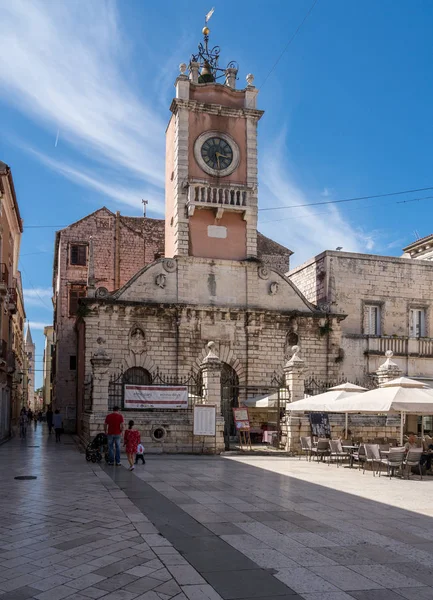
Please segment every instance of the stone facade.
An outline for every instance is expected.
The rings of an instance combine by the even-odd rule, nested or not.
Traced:
[[[24,309],[20,275],[18,268],[20,246],[23,227],[18,204],[11,170],[8,165],[0,161],[0,442],[10,436],[11,424],[15,424],[22,400],[18,395],[21,385],[19,381],[17,367],[22,367],[24,362],[23,345],[23,335]]]
[[[326,316],[305,300],[285,276],[255,263],[238,261],[217,261],[188,257],[173,259],[161,259],[143,269],[123,287],[104,299],[86,298],[81,301],[85,308],[78,331],[84,350],[82,379],[79,383],[79,412],[83,414],[81,429],[83,438],[103,425],[95,416],[89,417],[85,411],[103,414],[108,405],[108,382],[104,393],[96,399],[93,360],[101,346],[108,359],[106,375],[116,378],[122,373],[137,367],[147,372],[151,381],[160,374],[178,381],[185,379],[192,373],[198,374],[203,367],[207,343],[214,340],[216,355],[237,374],[239,386],[239,401],[246,397],[248,388],[270,385],[275,373],[283,381],[285,365],[290,355],[293,339],[298,340],[308,361],[307,373],[315,372],[322,378],[335,378],[338,370],[336,359],[339,347],[340,315],[329,315],[333,327],[325,336],[321,334],[321,323]],[[149,431],[159,422],[168,424],[172,437],[165,441],[164,451],[192,451],[191,415],[168,415],[134,413],[131,417]],[[138,347],[131,338],[138,328],[142,333],[142,342]],[[221,403],[219,392],[212,392],[212,402]],[[153,447],[162,446],[151,440]],[[200,401],[207,402],[205,393]]]
[[[431,293],[433,282],[433,267],[431,261],[330,251],[326,251],[288,273],[288,277],[302,292],[309,301],[334,312],[347,314],[347,318],[342,322],[342,339],[339,366],[340,373],[353,380],[376,372],[387,350],[393,351],[396,362],[406,376],[424,379],[429,383],[433,382],[433,299]],[[415,316],[419,323],[413,322]]]
[[[31,408],[34,412],[35,408],[35,368],[36,360],[35,356],[36,350],[31,333],[30,326],[28,323],[25,337],[24,348],[26,359],[26,372],[24,382],[24,405]]]
[[[163,221],[155,219],[127,217],[113,213],[104,207],[62,230],[56,233],[55,256],[53,280],[55,313],[54,318],[55,354],[53,361],[53,397],[55,407],[60,409],[64,417],[65,428],[70,431],[76,430],[77,367],[77,340],[75,326],[79,298],[88,295],[88,252],[89,240],[92,239],[94,253],[94,279],[95,293],[103,295],[117,289],[127,281],[144,265],[153,261],[164,253]],[[75,293],[74,306],[71,305],[71,292]]]
[[[43,360],[43,405],[45,409],[52,404],[52,357],[54,353],[54,329],[52,325],[44,327],[44,332],[45,342]]]

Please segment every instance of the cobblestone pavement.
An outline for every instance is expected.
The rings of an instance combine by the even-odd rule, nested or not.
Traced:
[[[433,477],[421,481],[415,476],[409,481],[396,478],[376,477],[370,472],[301,460],[272,457],[164,457],[149,460],[145,469],[136,470],[136,475],[225,542],[264,569],[272,569],[275,578],[307,600],[433,600]],[[192,551],[184,554],[188,561],[198,569],[206,558],[205,553]],[[213,586],[219,582],[216,573],[205,577]]]
[[[103,598],[107,600],[299,600],[433,600],[433,539],[432,516],[433,480],[391,481],[353,470],[283,458],[249,457],[205,457],[167,456],[147,457],[146,466],[138,466],[133,474],[126,469],[88,464],[67,435],[59,446],[40,425],[24,442],[16,438],[0,447],[0,600],[49,600]],[[37,476],[36,480],[14,480],[16,476]]]
[[[107,600],[212,600],[243,598],[295,600],[298,596],[269,572],[248,559],[124,467],[102,467],[87,462],[70,437],[64,436],[61,444],[55,444],[54,435],[48,436],[45,426],[39,424],[36,431],[29,431],[27,440],[14,439],[0,447],[0,600],[24,600],[31,597],[40,600],[84,600],[103,598]],[[205,561],[196,569],[186,555],[198,556],[203,544]],[[160,524],[175,540],[174,545],[150,522],[148,512],[154,522]],[[237,577],[237,568],[248,569],[249,578]],[[15,480],[16,476],[34,476],[32,480]],[[208,584],[215,577],[216,585]]]

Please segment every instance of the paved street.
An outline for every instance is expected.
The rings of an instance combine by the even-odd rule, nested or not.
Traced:
[[[431,525],[433,479],[405,481],[375,477],[371,474],[293,459],[260,457],[217,457],[163,456],[147,457],[146,465],[131,473],[123,467],[101,467],[87,463],[71,438],[65,436],[60,446],[39,426],[25,441],[14,440],[0,447],[0,501],[2,520],[0,527],[0,600],[47,600],[103,598],[107,600],[232,600],[299,600],[370,600],[433,599],[433,529]],[[14,480],[15,476],[37,476],[35,480]]]

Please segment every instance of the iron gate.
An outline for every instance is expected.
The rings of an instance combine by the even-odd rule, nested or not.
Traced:
[[[192,411],[197,400],[200,402],[202,395],[202,382],[201,373],[195,373],[192,371],[187,375],[183,377],[168,376],[164,375],[158,370],[153,376],[146,370],[140,367],[133,367],[124,372],[122,370],[118,376],[111,375],[109,383],[108,404],[108,409],[112,410],[114,406],[118,406],[122,410],[129,410],[124,408],[124,384],[166,386],[184,386],[188,388],[188,409],[174,409],[178,412],[188,412]],[[153,409],[143,409],[149,412],[163,411],[168,409],[151,408]]]
[[[289,393],[285,385],[284,377],[280,377],[275,373],[271,379],[269,385],[257,386],[252,386],[240,385],[238,377],[234,370],[228,365],[223,365],[221,380],[221,412],[225,422],[224,431],[224,439],[226,451],[230,449],[230,444],[236,443],[238,438],[233,413],[233,408],[242,406],[244,401],[248,399],[254,398],[258,399],[273,396],[272,401],[275,406],[271,408],[262,410],[261,413],[265,413],[268,415],[266,422],[256,423],[254,419],[255,408],[250,411],[250,419],[252,427],[251,431],[253,440],[261,442],[263,433],[266,427],[271,427],[276,433],[277,439],[281,441],[281,423],[283,416],[285,404],[289,399]]]

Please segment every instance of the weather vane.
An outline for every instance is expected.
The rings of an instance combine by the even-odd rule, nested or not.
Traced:
[[[201,70],[201,74],[199,78],[199,83],[207,83],[215,81],[226,76],[226,69],[231,68],[238,69],[238,65],[235,61],[231,61],[225,69],[218,66],[220,51],[220,46],[215,46],[210,49],[208,45],[209,41],[209,36],[210,30],[207,25],[214,12],[214,7],[205,16],[205,25],[202,30],[204,37],[204,44],[199,42],[198,49],[198,53],[191,56],[190,62],[199,63]]]

